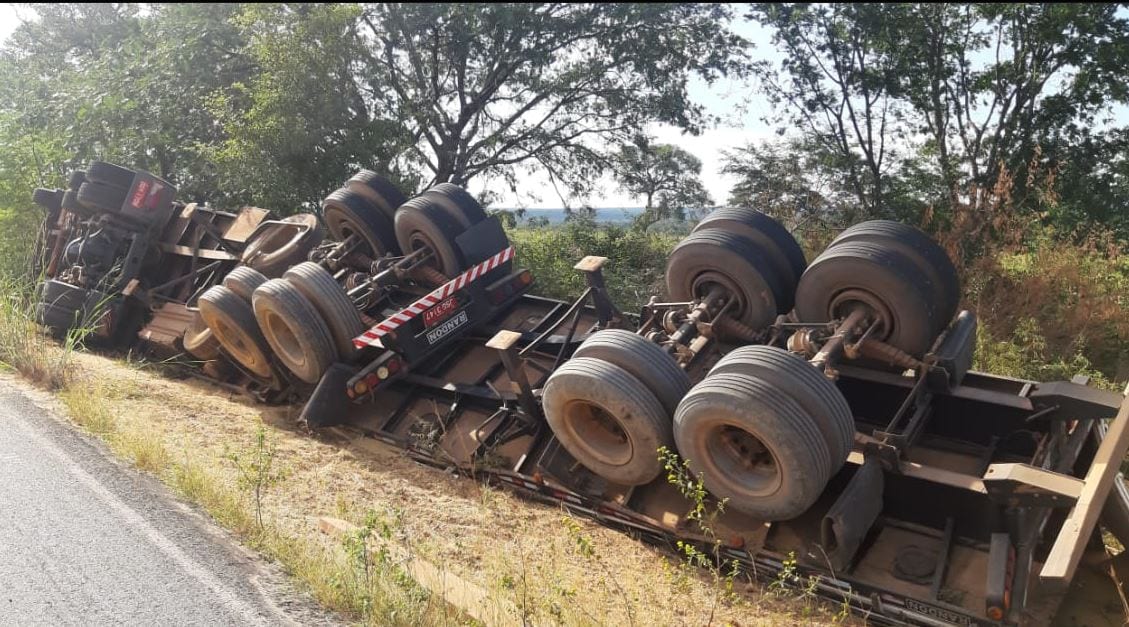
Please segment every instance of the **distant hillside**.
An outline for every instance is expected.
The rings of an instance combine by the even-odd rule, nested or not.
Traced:
[[[596,208],[597,215],[596,220],[601,223],[620,224],[630,223],[633,218],[643,212],[644,208],[640,207],[614,207],[610,208]],[[530,219],[542,217],[547,218],[551,225],[563,223],[566,215],[564,208],[535,208],[525,210],[525,215],[519,224],[523,224]],[[490,208],[512,212],[519,211],[515,208]]]

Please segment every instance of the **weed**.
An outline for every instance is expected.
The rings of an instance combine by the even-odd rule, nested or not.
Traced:
[[[256,518],[260,531],[264,528],[262,513],[262,502],[264,491],[272,485],[280,480],[280,475],[273,470],[276,450],[274,442],[270,439],[264,426],[259,424],[256,431],[254,443],[250,449],[239,452],[230,453],[226,456],[234,465],[238,471],[240,485],[251,493]]]
[[[116,419],[108,404],[105,400],[101,388],[88,383],[79,384],[74,383],[61,390],[59,396],[67,410],[72,420],[90,432],[99,435],[106,436],[113,433],[116,429]]]
[[[736,600],[735,582],[742,570],[736,560],[722,558],[721,553],[722,544],[713,526],[724,511],[726,500],[712,501],[700,475],[695,477],[685,459],[663,446],[657,451],[667,473],[667,482],[676,487],[691,504],[691,509],[686,515],[687,519],[695,522],[709,543],[708,554],[691,542],[678,541],[677,546],[688,564],[705,569],[709,572],[713,582],[714,597],[706,624],[711,624],[720,603],[732,603]]]
[[[596,564],[604,574],[604,580],[609,581],[614,588],[617,594],[623,601],[627,616],[629,625],[635,625],[635,615],[632,601],[606,562],[603,556],[597,551],[591,538],[585,534],[580,524],[570,516],[566,516],[561,520],[574,544],[574,550],[585,559]]]

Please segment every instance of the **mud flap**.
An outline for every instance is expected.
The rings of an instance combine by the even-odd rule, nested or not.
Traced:
[[[833,570],[838,571],[846,569],[882,509],[884,482],[881,465],[869,455],[863,465],[859,467],[835,503],[824,517],[820,526],[821,544]]]
[[[343,423],[349,409],[350,400],[346,393],[348,381],[358,372],[357,368],[341,363],[334,363],[324,374],[300,414],[299,420],[304,421],[309,428],[316,428],[332,426]]]

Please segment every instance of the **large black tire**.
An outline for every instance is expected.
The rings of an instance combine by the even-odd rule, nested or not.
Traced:
[[[775,295],[783,291],[777,275],[764,255],[748,240],[738,235],[717,229],[707,229],[690,234],[676,246],[669,257],[666,269],[666,284],[670,298],[675,301],[688,301],[706,296],[712,285],[722,285],[737,302],[728,312],[733,318],[755,329],[760,329],[772,323],[778,313],[783,313]]]
[[[38,300],[45,304],[74,311],[82,310],[92,291],[54,279],[48,279],[38,289]]]
[[[824,438],[804,409],[788,393],[757,377],[731,372],[706,377],[688,393],[680,405],[674,419],[674,435],[679,451],[694,475],[700,476],[706,488],[718,499],[727,499],[727,506],[766,521],[788,520],[800,515],[818,499],[831,475],[830,458]]]
[[[32,198],[33,202],[47,211],[48,215],[56,213],[61,209],[62,196],[64,192],[61,190],[53,189],[37,188],[33,191]]]
[[[691,386],[690,379],[671,355],[657,345],[634,333],[620,329],[607,329],[596,333],[584,341],[574,354],[573,358],[590,357],[605,361],[622,368],[645,385],[662,404],[668,418],[672,417],[679,403]]]
[[[63,209],[81,217],[89,217],[97,212],[86,207],[79,202],[77,198],[77,192],[73,190],[68,190],[64,192],[61,205]]]
[[[424,247],[430,248],[434,254],[431,265],[449,278],[453,278],[467,268],[466,261],[455,240],[466,228],[430,198],[421,196],[411,199],[397,210],[395,222],[396,237],[402,252],[407,254]]]
[[[754,244],[768,260],[779,277],[782,292],[777,294],[778,308],[783,311],[790,311],[793,305],[795,288],[807,264],[803,250],[793,236],[779,222],[763,213],[750,208],[736,207],[719,209],[710,213],[694,228],[694,232],[707,229],[719,229],[744,237]]]
[[[186,353],[202,361],[208,361],[218,358],[221,353],[221,344],[207,324],[197,309],[193,320],[182,336],[182,345]]]
[[[824,251],[806,270],[797,289],[795,312],[801,321],[813,323],[827,322],[846,317],[850,309],[861,302],[883,321],[883,327],[875,337],[919,358],[924,355],[947,322],[937,312],[939,296],[926,276],[914,263],[899,251],[876,244],[858,241],[840,243]]]
[[[284,278],[288,281],[314,305],[332,336],[338,356],[342,361],[350,361],[356,350],[352,340],[364,332],[366,328],[359,311],[346,293],[329,272],[315,262],[305,262],[290,269],[284,274]]]
[[[127,191],[120,188],[91,181],[87,181],[80,186],[77,193],[77,201],[91,210],[106,212],[119,212],[126,201]]]
[[[77,171],[72,171],[68,179],[67,189],[77,192],[78,188],[86,181],[85,171],[81,170],[75,170]]]
[[[597,475],[613,483],[623,485],[642,485],[654,480],[663,470],[658,454],[659,447],[672,447],[673,441],[670,418],[655,395],[643,383],[619,366],[591,357],[570,359],[550,376],[543,390],[543,405],[547,421],[562,446],[580,463]]]
[[[269,280],[265,275],[258,271],[247,266],[238,266],[225,276],[221,284],[234,292],[250,304],[252,297],[256,289]]]
[[[42,302],[38,302],[35,307],[35,322],[46,328],[53,337],[58,338],[64,337],[68,331],[81,323],[83,315],[82,311]]]
[[[478,202],[464,188],[448,182],[444,182],[426,190],[422,195],[431,199],[442,207],[446,212],[457,220],[465,229],[481,221],[486,219],[486,213]]]
[[[137,172],[133,170],[106,162],[96,161],[90,163],[85,172],[86,179],[113,187],[120,188],[128,192],[132,185]]]
[[[252,302],[255,315],[264,336],[277,357],[295,376],[308,383],[317,383],[323,373],[337,358],[332,336],[314,305],[295,287],[286,279],[272,279],[255,291]]]
[[[742,346],[728,353],[710,370],[709,376],[730,372],[734,372],[756,377],[768,382],[788,395],[798,403],[815,423],[823,436],[829,452],[832,473],[837,472],[845,462],[853,446],[855,430],[853,415],[847,402],[835,384],[805,360],[785,350],[769,346]]]
[[[394,220],[396,209],[405,203],[408,199],[392,182],[377,173],[370,170],[362,170],[346,181],[346,187],[350,190],[363,195],[387,216],[390,221]]]
[[[267,378],[272,377],[273,373],[270,361],[270,348],[258,326],[252,306],[229,289],[221,285],[212,287],[201,295],[197,304],[201,315],[216,339],[228,354],[241,365],[256,376]]]
[[[87,301],[93,292],[83,288],[52,279],[45,282],[37,288],[37,302],[35,310],[35,321],[46,328],[55,338],[62,338],[72,328],[76,327],[82,323],[87,307]]]
[[[330,233],[336,240],[343,241],[355,233],[364,241],[368,248],[367,254],[373,258],[379,258],[388,253],[399,254],[399,246],[396,239],[393,219],[366,197],[349,189],[339,189],[327,196],[322,203],[323,218]]]
[[[298,214],[286,218],[281,221],[304,226],[305,230],[281,225],[271,225],[265,228],[253,239],[247,245],[242,254],[241,262],[271,278],[279,277],[286,269],[307,259],[310,252],[320,244],[324,238],[324,231],[316,216],[312,214]]]
[[[851,226],[832,241],[828,248],[832,248],[844,242],[861,241],[875,244],[898,251],[913,261],[929,280],[932,293],[940,294],[940,304],[937,308],[939,319],[947,325],[957,311],[961,294],[958,274],[954,265],[943,248],[924,232],[910,225],[888,220],[871,220]]]

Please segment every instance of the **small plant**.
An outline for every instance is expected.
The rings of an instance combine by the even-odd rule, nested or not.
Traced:
[[[667,473],[667,482],[676,487],[691,504],[691,508],[686,515],[687,520],[694,521],[702,533],[709,541],[708,552],[689,542],[678,541],[677,546],[687,564],[708,570],[713,580],[714,598],[706,624],[711,624],[719,604],[723,602],[730,603],[736,601],[735,582],[741,571],[740,565],[736,560],[723,558],[721,554],[722,544],[713,526],[724,511],[726,500],[712,501],[701,477],[694,475],[686,461],[664,446],[657,451]]]
[[[261,532],[264,528],[262,513],[262,501],[265,490],[282,478],[273,468],[276,450],[274,442],[270,439],[264,426],[260,424],[256,431],[254,444],[249,450],[239,453],[230,453],[226,456],[234,465],[238,471],[240,485],[251,493],[255,510],[256,519]]]

